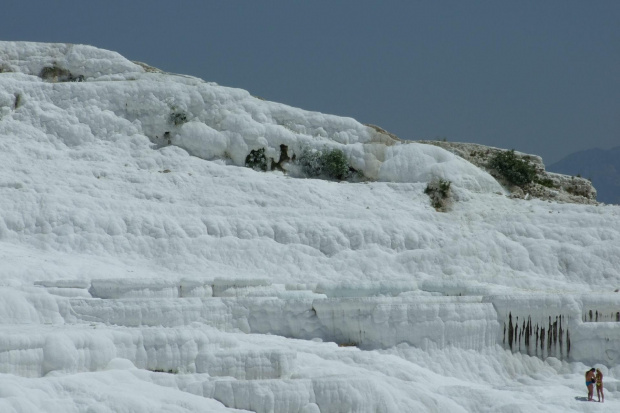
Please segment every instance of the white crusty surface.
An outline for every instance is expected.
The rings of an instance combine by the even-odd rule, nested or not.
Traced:
[[[579,205],[510,198],[494,177],[461,158],[436,146],[403,142],[355,120],[303,110],[256,98],[243,90],[223,87],[191,77],[146,70],[116,53],[82,45],[0,42],[0,412],[161,412],[232,411],[321,413],[330,412],[500,412],[620,410],[620,326],[615,317],[620,305],[620,223],[620,207],[609,205]],[[261,148],[277,163],[285,144],[289,159],[305,150],[342,149],[351,166],[366,177],[357,183],[305,178],[295,162],[282,162],[283,171],[261,172],[244,167],[247,154]],[[526,348],[521,322],[528,319],[542,327],[553,317],[564,320],[563,333],[570,331],[571,349],[557,339],[544,349]],[[593,364],[605,371],[606,405],[584,403],[584,372]],[[452,204],[445,213],[436,211],[424,191],[430,180],[451,180]],[[45,68],[63,69],[79,83],[40,77]],[[519,317],[519,334],[510,351],[505,325]],[[175,126],[174,115],[185,117]]]

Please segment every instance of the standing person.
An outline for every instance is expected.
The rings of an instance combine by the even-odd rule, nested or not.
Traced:
[[[600,369],[596,369],[596,378],[595,376],[596,381],[596,385],[598,400],[600,402],[604,402],[603,383],[603,375]]]
[[[596,380],[595,374],[595,370],[596,369],[592,368],[586,372],[585,377],[586,385],[588,389],[588,401],[593,401],[593,385],[595,384]]]

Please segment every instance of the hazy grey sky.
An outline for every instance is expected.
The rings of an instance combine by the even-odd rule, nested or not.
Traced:
[[[605,148],[620,145],[620,0],[575,1],[327,1],[112,1],[42,1],[4,0],[0,15],[0,40],[83,43],[114,50],[132,60],[140,60],[167,71],[189,74],[223,85],[248,89],[253,95],[307,109],[353,117],[361,122],[377,124],[405,139],[446,138],[450,141],[474,142],[539,154],[549,164],[574,151],[595,147]]]

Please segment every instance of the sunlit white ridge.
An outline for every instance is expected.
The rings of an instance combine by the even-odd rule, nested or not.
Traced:
[[[440,147],[402,141],[384,131],[347,118],[306,111],[255,97],[243,90],[224,87],[192,77],[166,73],[113,52],[82,45],[0,42],[0,412],[151,412],[240,411],[298,413],[355,412],[437,412],[614,411],[620,409],[620,294],[620,215],[620,207],[514,199],[490,174]],[[307,179],[298,161],[305,152],[341,150],[355,175],[351,180]],[[605,404],[585,402],[584,372],[594,365],[604,372]],[[439,179],[451,182],[452,203],[442,212],[434,208],[424,188]],[[259,149],[265,152],[268,172],[246,168],[246,157]]]

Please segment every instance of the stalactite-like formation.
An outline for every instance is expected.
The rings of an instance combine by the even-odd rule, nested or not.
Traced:
[[[568,357],[570,352],[570,341],[566,315],[549,315],[543,323],[532,321],[532,315],[523,316],[520,322],[518,316],[514,316],[510,311],[507,318],[504,322],[503,337],[502,343],[513,351],[526,353],[526,354],[543,358],[550,356],[556,357],[562,359]]]
[[[586,310],[584,309],[582,320],[584,322],[620,322],[620,311],[616,311],[615,309],[611,311],[607,310],[608,311],[600,311],[597,309],[592,309]]]
[[[556,314],[550,309],[542,318],[532,320],[532,314],[513,314],[509,311],[504,322],[504,332],[503,343],[504,347],[508,347],[513,351],[543,358],[550,357],[556,357],[563,360],[570,356],[571,345],[569,327],[570,316],[558,309]],[[582,309],[582,319],[583,323],[608,322],[620,322],[620,311],[609,304],[603,304],[603,309],[589,305]]]
[[[564,332],[562,328],[562,317],[560,317],[559,322],[559,332],[558,339],[560,351],[560,357],[558,358],[563,358],[564,354],[563,351],[563,334]]]
[[[513,334],[514,332],[512,322],[512,316],[510,312],[509,316],[508,333],[508,340],[511,351],[513,347]]]

